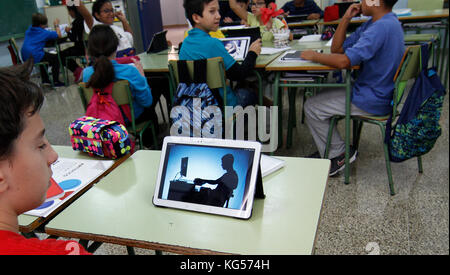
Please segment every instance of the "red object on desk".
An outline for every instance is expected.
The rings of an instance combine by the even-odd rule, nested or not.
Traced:
[[[269,21],[270,19],[278,16],[284,13],[284,11],[283,9],[277,10],[277,5],[274,3],[270,3],[269,6],[269,8],[261,8],[261,19],[264,25],[266,25]]]
[[[53,178],[50,178],[50,182],[51,184],[48,190],[47,189],[46,201],[54,200],[59,198],[63,196],[64,195],[64,191]]]
[[[324,13],[324,22],[328,22],[337,20],[340,18],[339,15],[339,6],[335,4],[336,5],[329,6],[325,8]]]

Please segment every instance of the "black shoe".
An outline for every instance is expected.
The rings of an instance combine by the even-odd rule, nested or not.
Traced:
[[[345,167],[345,152],[340,155],[339,156],[332,159],[331,160],[331,166],[329,174],[329,176],[333,176],[337,174],[338,172],[343,170]],[[353,147],[350,147],[350,153],[349,162],[351,163],[355,161],[356,160],[357,152]]]
[[[58,82],[54,82],[54,87],[61,87],[65,86],[65,83],[57,81]]]
[[[317,151],[312,154],[305,157],[307,158],[320,158],[318,159],[322,158],[319,152]]]

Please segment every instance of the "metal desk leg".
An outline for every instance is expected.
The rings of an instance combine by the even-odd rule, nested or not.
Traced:
[[[254,73],[258,80],[258,90],[259,102],[259,106],[263,106],[263,81],[260,73],[255,68]]]
[[[279,85],[279,81],[281,73],[276,71],[274,83],[273,100],[273,106],[279,107],[279,89],[280,89]],[[278,113],[279,111],[278,118],[278,146],[282,145],[281,144],[282,137],[281,118],[280,111],[281,113],[281,108],[278,108]],[[271,135],[276,134],[271,132]]]
[[[345,71],[346,77],[345,75],[346,81],[345,80],[346,86],[346,99],[345,108],[346,112],[345,119],[345,179],[344,183],[349,185],[350,167],[349,159],[350,151],[350,142],[351,112],[351,73],[350,69]]]

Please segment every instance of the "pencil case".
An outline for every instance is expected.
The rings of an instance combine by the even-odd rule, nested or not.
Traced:
[[[73,150],[76,150],[85,152],[92,156],[98,156],[113,159],[119,158],[131,152],[131,142],[126,128],[121,124],[115,121],[104,120],[86,116],[83,116],[70,123],[69,130],[70,137]]]

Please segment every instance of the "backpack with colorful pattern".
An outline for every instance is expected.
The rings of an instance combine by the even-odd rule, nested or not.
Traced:
[[[437,73],[435,68],[427,68],[428,60],[428,45],[424,43],[421,47],[421,59],[422,69],[406,99],[398,119],[394,127],[392,127],[392,114],[387,123],[386,128],[385,142],[389,148],[390,160],[394,162],[401,162],[405,160],[423,155],[430,151],[441,134],[442,131],[439,122],[445,94],[445,90]]]
[[[131,145],[127,130],[123,125],[115,121],[104,120],[86,116],[84,116],[75,120],[70,124],[69,131],[71,137],[72,149],[82,151],[92,155],[114,159],[121,157],[131,152]]]

